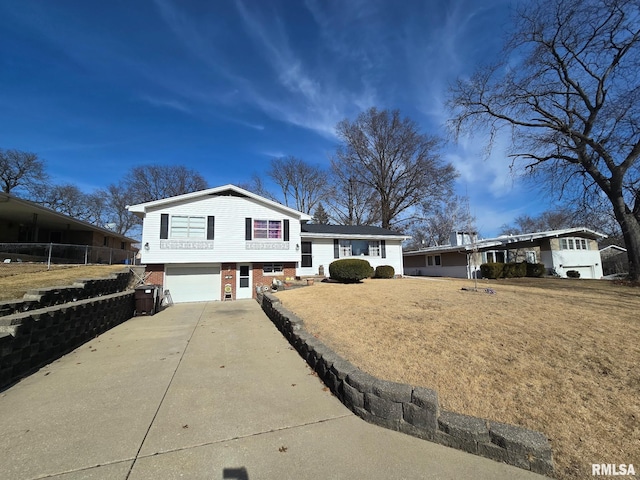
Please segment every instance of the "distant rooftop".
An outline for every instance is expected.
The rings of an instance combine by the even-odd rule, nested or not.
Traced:
[[[359,225],[339,225],[317,224],[303,224],[301,226],[302,233],[341,235],[372,235],[379,236],[406,236],[401,233],[375,226]]]

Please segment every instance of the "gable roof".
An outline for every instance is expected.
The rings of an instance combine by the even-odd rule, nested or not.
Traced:
[[[473,243],[469,243],[458,245],[447,245],[430,247],[413,251],[403,252],[403,255],[413,256],[428,253],[465,252],[470,252],[475,249],[480,250],[520,248],[533,245],[534,243],[544,239],[576,236],[595,240],[599,240],[608,237],[606,235],[587,228],[572,228],[548,231],[514,235],[505,235],[498,237],[486,239],[480,239]]]
[[[356,225],[339,225],[317,224],[307,224],[301,225],[301,235],[304,237],[320,237],[345,238],[364,237],[368,238],[373,237],[392,237],[406,239],[411,238],[403,234],[379,227],[374,226]]]
[[[37,213],[37,224],[41,227],[51,229],[61,229],[65,230],[69,228],[78,231],[91,231],[100,233],[110,237],[116,238],[127,243],[135,243],[138,241],[116,232],[69,216],[48,208],[36,203],[4,192],[0,192],[0,218],[19,224],[21,223],[30,224],[33,222],[33,215]]]
[[[285,212],[292,216],[300,218],[300,220],[312,220],[309,215],[243,189],[231,184],[221,186],[166,198],[139,204],[127,206],[128,210],[140,217],[144,217],[145,213],[150,209],[180,202],[196,201],[198,199],[210,196],[233,196],[249,198],[257,201],[265,205]]]

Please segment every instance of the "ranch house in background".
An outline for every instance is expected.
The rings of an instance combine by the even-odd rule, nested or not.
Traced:
[[[132,263],[137,250],[132,245],[137,241],[112,231],[65,215],[38,204],[0,191],[0,260],[47,261],[50,256],[54,263]]]
[[[478,239],[476,233],[462,232],[452,232],[450,245],[430,247],[418,250],[404,252],[404,275],[442,276],[462,278],[473,278],[480,275],[480,264],[490,262],[519,262],[540,263],[544,264],[549,274],[554,273],[565,278],[567,271],[574,270],[580,272],[580,278],[599,279],[603,276],[602,263],[598,246],[598,241],[607,237],[603,234],[586,228],[570,228],[566,229],[515,235],[508,235],[487,239]]]
[[[147,281],[169,291],[174,302],[202,301],[253,298],[258,287],[271,285],[273,280],[304,276],[328,275],[329,264],[337,258],[364,258],[373,266],[391,264],[399,275],[403,271],[401,243],[408,237],[386,230],[373,227],[353,227],[307,224],[311,216],[232,185],[218,187],[127,207],[130,211],[143,218],[141,260],[150,274]]]

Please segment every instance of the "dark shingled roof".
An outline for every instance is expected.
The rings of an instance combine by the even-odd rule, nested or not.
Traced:
[[[301,231],[304,233],[329,234],[350,235],[374,235],[401,236],[404,234],[379,227],[358,225],[336,225],[314,224],[301,224]]]

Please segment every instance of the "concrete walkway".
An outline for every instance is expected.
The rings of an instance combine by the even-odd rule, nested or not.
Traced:
[[[330,394],[265,316],[255,301],[179,304],[151,317],[135,317],[0,393],[0,477],[4,479],[180,479],[387,479],[537,479],[539,475],[374,426],[356,417]]]

